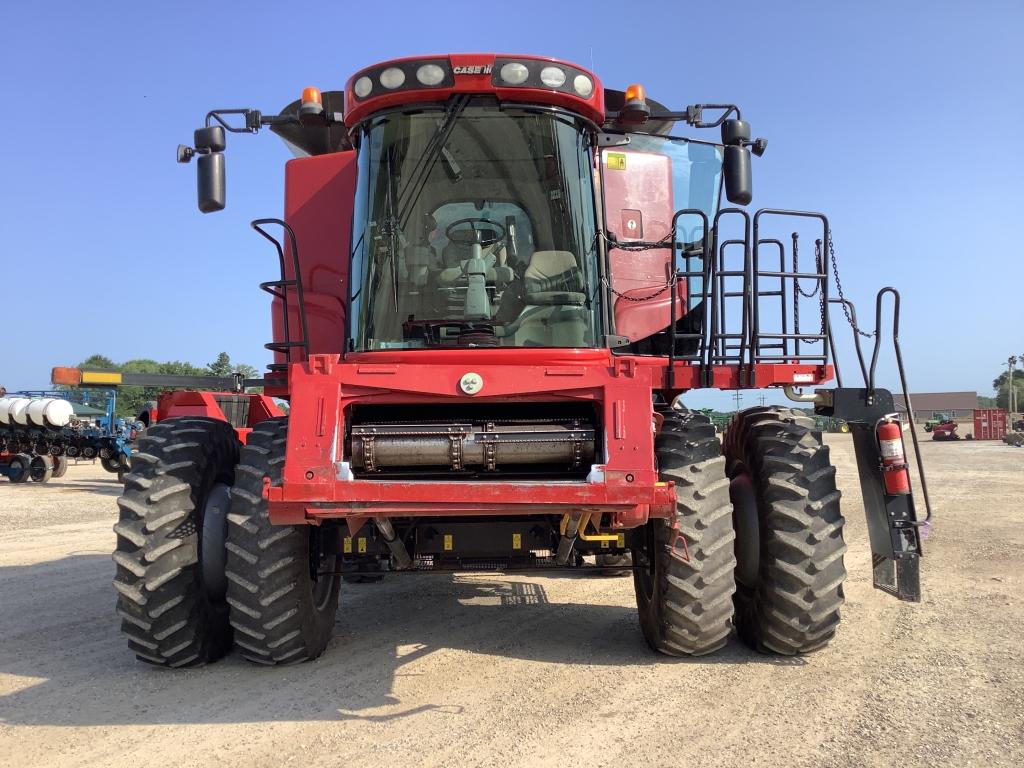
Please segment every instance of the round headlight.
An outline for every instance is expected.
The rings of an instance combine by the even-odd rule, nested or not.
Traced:
[[[501,79],[505,82],[512,85],[518,85],[524,83],[527,79],[529,75],[529,71],[524,64],[516,62],[511,62],[502,66],[500,72]]]
[[[585,75],[580,74],[575,77],[573,83],[574,90],[581,96],[585,98],[589,97],[593,91],[593,84],[590,78]]]
[[[389,89],[394,89],[399,87],[404,84],[406,76],[403,70],[395,67],[390,67],[382,71],[379,78],[381,85]]]
[[[435,86],[442,82],[444,78],[444,70],[439,66],[435,64],[425,64],[418,68],[416,74],[417,80],[422,84],[426,86]]]
[[[566,75],[564,71],[560,68],[552,66],[542,68],[540,75],[541,82],[546,86],[553,88],[561,87],[565,83]]]
[[[365,75],[356,80],[353,86],[353,91],[358,98],[364,98],[369,95],[372,90],[373,85],[371,79]]]

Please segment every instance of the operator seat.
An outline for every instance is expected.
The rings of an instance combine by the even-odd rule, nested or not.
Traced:
[[[572,252],[556,250],[535,251],[524,274],[525,306],[519,318],[519,327],[515,334],[515,345],[520,346],[544,346],[577,347],[586,345],[587,317],[585,285],[582,272]]]

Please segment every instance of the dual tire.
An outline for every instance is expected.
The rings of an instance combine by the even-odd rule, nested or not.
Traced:
[[[280,480],[286,422],[276,418],[260,424],[250,433],[248,446],[241,447],[229,423],[197,416],[167,420],[152,426],[140,440],[119,502],[120,514],[114,529],[117,536],[115,589],[118,593],[117,610],[130,648],[140,660],[160,666],[185,667],[213,662],[235,646],[249,659],[267,664],[298,662],[320,654],[329,640],[337,605],[337,575],[317,576],[321,570],[334,571],[330,563],[310,553],[328,551],[314,526],[271,526],[262,494],[263,475]]]
[[[661,480],[676,483],[677,506],[674,520],[653,519],[639,535],[633,550],[640,566],[634,577],[642,633],[651,647],[664,654],[701,656],[719,649],[726,643],[733,624],[742,642],[761,652],[794,655],[822,648],[835,633],[843,600],[843,521],[829,453],[811,418],[793,409],[759,408],[738,413],[727,430],[724,450],[708,418],[700,414],[667,410],[655,446]]]

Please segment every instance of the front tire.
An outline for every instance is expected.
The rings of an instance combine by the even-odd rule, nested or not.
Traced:
[[[201,538],[208,499],[216,486],[232,484],[239,445],[232,426],[222,421],[197,416],[165,420],[146,434],[119,501],[120,519],[114,527],[118,546],[112,557],[118,568],[114,584],[119,594],[117,608],[129,646],[140,660],[160,666],[175,667],[196,666],[216,660],[230,650],[231,636],[226,602],[203,577]]]
[[[698,656],[716,651],[726,643],[732,626],[735,557],[733,550],[734,536],[724,458],[713,426],[705,415],[667,410],[655,446],[661,480],[676,482],[677,507],[674,522],[656,518],[637,534],[646,542],[634,549],[634,584],[642,632],[649,645],[656,651],[672,656]]]
[[[250,661],[266,665],[291,664],[316,658],[324,651],[333,632],[341,580],[337,571],[338,551],[337,528],[308,525],[274,525],[270,523],[267,502],[262,496],[264,476],[276,485],[281,482],[287,432],[287,418],[276,418],[259,423],[250,434],[241,456],[228,519],[226,577],[230,618],[239,652]]]
[[[738,544],[737,590],[735,596],[737,633],[744,642],[758,651],[792,655],[807,653],[825,646],[838,628],[845,579],[843,525],[834,467],[812,417],[793,409],[766,407],[740,412],[728,429],[725,450],[733,486]]]
[[[18,453],[10,459],[8,464],[9,468],[8,478],[12,484],[25,483],[30,479],[30,467],[32,460],[32,456],[24,453]]]

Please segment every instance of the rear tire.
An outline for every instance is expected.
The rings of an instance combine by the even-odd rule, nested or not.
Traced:
[[[380,583],[383,579],[383,575],[377,574],[348,573],[342,575],[342,579],[345,583],[352,584]]]
[[[55,479],[63,477],[66,473],[69,465],[69,461],[67,457],[62,455],[53,458],[54,463],[53,478]]]
[[[100,458],[101,465],[105,471],[115,474],[126,473],[129,469],[128,462],[120,454],[116,457],[104,458]]]
[[[638,568],[633,572],[641,628],[646,641],[656,651],[672,656],[703,655],[717,650],[727,643],[733,612],[734,571],[733,532],[725,463],[714,427],[705,415],[665,410],[663,426],[654,443],[661,480],[676,482],[677,505],[674,530],[672,522],[656,518],[636,534],[647,541],[633,550],[633,561]]]
[[[341,579],[337,571],[338,552],[337,529],[325,526],[299,525],[272,525],[269,520],[268,505],[262,494],[264,476],[276,485],[281,482],[287,432],[287,418],[274,418],[258,424],[250,434],[241,456],[228,519],[226,576],[228,580],[227,598],[237,649],[249,661],[267,665],[291,664],[316,658],[324,651],[333,633]],[[336,571],[315,578],[314,571]]]
[[[601,568],[600,575],[608,577],[623,577],[631,575],[632,571],[632,558],[629,552],[625,552],[620,554],[598,554],[595,558],[596,566]]]
[[[54,471],[54,465],[52,459],[47,455],[37,455],[32,458],[30,464],[30,477],[33,482],[42,483],[48,482],[53,477]]]
[[[141,661],[168,667],[196,666],[219,659],[231,648],[231,633],[226,602],[203,579],[201,535],[208,496],[217,484],[231,484],[238,455],[238,441],[233,429],[224,421],[198,417],[186,417],[163,421],[143,437],[133,470],[126,476],[126,486],[119,501],[120,518],[113,531],[117,534],[117,549],[112,556],[118,568],[114,584],[119,594],[117,608],[130,648]]]
[[[755,408],[737,414],[728,430],[725,451],[734,488],[749,481],[756,509],[744,525],[742,502],[736,495],[737,534],[745,541],[753,525],[753,548],[744,550],[737,567],[736,624],[740,638],[755,650],[790,655],[807,653],[825,646],[835,633],[840,620],[840,607],[844,600],[843,583],[845,579],[843,525],[834,467],[812,417],[786,407]]]

